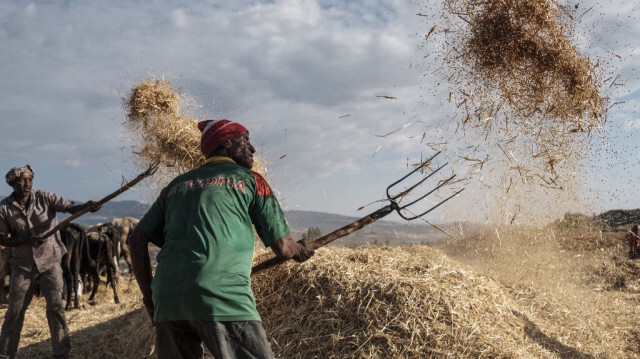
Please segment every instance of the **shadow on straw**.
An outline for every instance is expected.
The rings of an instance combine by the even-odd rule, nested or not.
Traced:
[[[547,335],[540,330],[535,323],[534,323],[522,314],[515,310],[511,310],[512,314],[521,319],[522,319],[525,325],[525,334],[543,348],[555,354],[562,359],[595,359],[595,357],[589,354],[585,354],[574,348],[566,345],[554,338]]]
[[[138,358],[155,359],[157,355],[153,353],[155,333],[143,308],[135,310],[110,319],[85,329],[71,332],[71,349],[70,358],[96,359],[113,358]],[[47,339],[24,346],[18,350],[18,358],[46,358],[52,356],[51,341]],[[43,323],[43,330],[48,331],[47,324]]]

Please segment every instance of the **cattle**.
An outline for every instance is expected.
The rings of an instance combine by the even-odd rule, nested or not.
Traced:
[[[9,261],[12,255],[12,251],[10,247],[6,247],[0,246],[0,303],[7,303],[7,297],[8,293],[7,289],[5,285],[6,278],[11,272]]]
[[[88,248],[89,256],[84,262],[82,266],[83,270],[83,275],[88,275],[87,288],[89,287],[89,280],[92,286],[89,302],[94,303],[94,298],[100,282],[100,273],[104,267],[106,273],[107,285],[111,285],[113,291],[115,303],[119,303],[115,277],[118,269],[113,260],[113,245],[112,240],[113,234],[110,226],[102,225],[90,229],[87,233]]]
[[[119,278],[119,267],[117,258],[118,254],[117,253],[118,241],[116,231],[110,223],[101,223],[89,227],[87,232],[97,232],[101,233],[105,235],[109,238],[111,242],[110,249],[110,261],[112,265],[116,269],[114,273],[116,282]],[[105,266],[104,268],[104,262],[99,269],[99,274],[104,274]]]
[[[129,234],[135,227],[140,220],[130,217],[123,217],[121,218],[115,218],[110,222],[110,226],[114,229],[114,238],[116,262],[118,264],[119,259],[123,257],[128,267],[129,275],[132,275],[133,271],[131,261],[129,247],[126,241]]]
[[[84,260],[89,268],[92,262],[89,256],[89,250],[86,233],[84,228],[78,224],[74,223],[70,223],[67,227],[63,228],[60,232],[62,241],[68,251],[62,258],[61,266],[63,271],[63,276],[66,287],[66,303],[65,310],[71,310],[72,293],[73,295],[73,309],[79,309],[78,291],[79,283],[81,283],[81,266]]]

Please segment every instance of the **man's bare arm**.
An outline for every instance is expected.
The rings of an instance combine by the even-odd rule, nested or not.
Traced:
[[[128,238],[128,243],[131,256],[131,260],[133,268],[133,272],[143,297],[143,302],[148,313],[153,321],[153,308],[151,284],[152,278],[153,278],[152,269],[148,247],[149,238],[145,232],[136,227]]]
[[[79,211],[85,208],[85,207],[89,207],[89,211],[91,212],[95,212],[102,208],[103,207],[96,202],[92,201],[87,201],[86,203],[80,204],[72,204],[68,206],[65,210],[65,212],[72,214],[74,214]]]

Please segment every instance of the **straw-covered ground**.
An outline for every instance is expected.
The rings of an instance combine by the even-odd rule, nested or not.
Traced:
[[[580,222],[581,226],[571,226],[564,222],[557,222],[543,228],[504,228],[467,235],[463,241],[445,241],[436,246],[446,254],[474,272],[487,274],[499,282],[516,302],[529,309],[531,325],[538,326],[537,339],[559,358],[635,358],[640,356],[640,330],[637,326],[640,310],[640,261],[627,259],[627,243],[623,241],[626,233],[622,228],[605,230],[591,222]]]
[[[72,349],[71,358],[135,358],[150,357],[155,337],[148,318],[141,305],[141,296],[135,281],[126,276],[121,278],[118,290],[121,303],[116,305],[113,300],[113,294],[110,288],[106,289],[103,282],[96,296],[96,304],[91,306],[88,302],[88,294],[84,295],[80,301],[82,308],[77,310],[68,311],[66,315],[71,335]],[[46,319],[44,298],[35,297],[27,310],[18,353],[18,358],[46,358],[51,357],[51,350],[50,335]],[[6,304],[1,304],[0,311],[3,317],[6,309]]]
[[[424,246],[393,247],[385,246],[366,246],[352,249],[335,246],[320,249],[313,259],[301,265],[290,263],[255,276],[253,280],[257,301],[275,353],[281,358],[634,358],[640,355],[640,331],[636,325],[640,309],[638,277],[640,270],[636,263],[625,258],[626,249],[622,240],[623,232],[601,232],[587,233],[581,228],[562,228],[555,225],[544,228],[502,228],[467,234],[457,241],[443,242],[434,247]],[[84,308],[68,312],[74,358],[153,358],[153,329],[141,307],[140,298],[135,282],[124,276],[120,282],[121,304],[114,304],[110,292],[101,287],[97,306],[89,306],[83,297]],[[43,300],[37,297],[28,310],[19,354],[21,358],[42,358],[51,354]],[[593,237],[602,237],[601,245],[584,249],[571,245]],[[260,251],[256,261],[263,260],[268,253]]]

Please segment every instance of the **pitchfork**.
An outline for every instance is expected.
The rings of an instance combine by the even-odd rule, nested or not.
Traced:
[[[414,205],[452,181],[456,176],[455,174],[441,181],[437,186],[418,198],[405,204],[400,203],[408,194],[447,165],[447,163],[433,170],[421,180],[399,193],[394,195],[391,194],[392,189],[412,175],[419,171],[423,171],[440,152],[437,152],[435,155],[423,162],[416,168],[397,181],[388,186],[386,190],[387,198],[390,202],[388,205],[375,211],[370,214],[335,231],[308,243],[308,246],[315,250],[335,240],[348,235],[359,229],[384,217],[395,210],[401,218],[410,221],[422,217],[457,195],[464,190],[464,188],[459,190],[433,206],[419,214],[413,214],[409,207]],[[287,261],[278,257],[274,257],[254,266],[251,273],[254,274]],[[403,213],[404,210],[412,214],[408,216]]]

